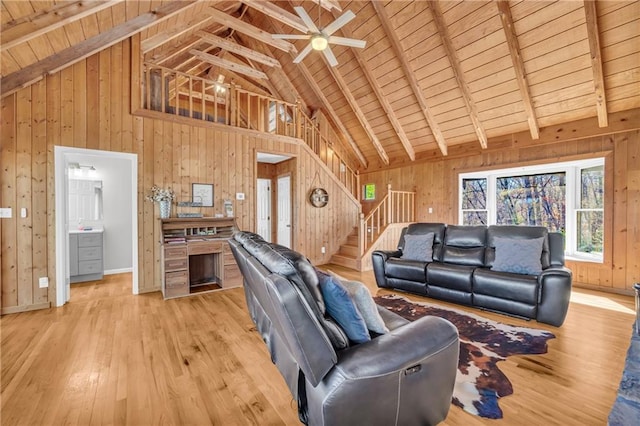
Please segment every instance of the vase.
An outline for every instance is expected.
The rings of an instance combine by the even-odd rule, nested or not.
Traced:
[[[160,202],[159,200],[160,214],[160,218],[169,218],[171,213],[171,204],[170,200],[161,200]]]

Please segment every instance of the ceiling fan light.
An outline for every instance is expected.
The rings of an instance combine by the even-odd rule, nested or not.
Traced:
[[[310,41],[311,43],[312,48],[317,51],[322,51],[327,48],[328,44],[328,42],[327,38],[319,34],[312,37]]]

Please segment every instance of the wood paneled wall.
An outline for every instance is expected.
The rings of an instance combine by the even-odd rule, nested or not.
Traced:
[[[54,145],[133,153],[138,155],[138,194],[139,288],[141,293],[160,290],[158,206],[143,199],[151,186],[171,187],[178,194],[178,201],[191,199],[191,182],[214,183],[214,208],[202,209],[205,216],[223,212],[223,199],[232,199],[239,227],[244,230],[255,230],[257,168],[255,159],[256,151],[288,154],[297,158],[293,179],[294,220],[293,229],[294,247],[316,263],[327,262],[319,247],[325,244],[328,253],[338,250],[342,238],[356,226],[358,218],[358,202],[342,188],[306,146],[294,139],[278,137],[180,118],[167,121],[149,116],[135,116],[130,113],[130,44],[127,40],[2,99],[1,107],[2,119],[0,157],[0,207],[13,207],[13,218],[0,220],[0,246],[2,254],[0,276],[2,313],[7,313],[46,307],[55,303],[55,236]],[[306,198],[313,180],[321,182],[331,195],[329,206],[321,209],[312,207]],[[39,289],[37,279],[42,276],[49,276],[50,288]],[[24,206],[30,211],[27,218],[19,218],[19,211]],[[235,200],[236,192],[245,192],[246,200]]]
[[[403,167],[361,174],[361,183],[375,183],[382,199],[388,183],[393,190],[417,190],[417,220],[425,222],[442,222],[452,224],[458,223],[458,174],[462,172],[562,161],[600,156],[605,156],[605,219],[606,233],[604,263],[566,261],[574,275],[574,284],[629,293],[634,282],[640,282],[640,130],[553,142],[541,140],[539,144],[522,143],[522,139],[515,135],[499,143],[490,144],[488,149],[479,154],[440,159]],[[571,124],[560,129],[556,135],[563,131],[571,135]],[[428,214],[428,208],[432,208],[434,213]],[[564,136],[553,136],[557,139],[564,139]],[[594,129],[598,128],[594,118]],[[623,117],[621,121],[629,121]]]

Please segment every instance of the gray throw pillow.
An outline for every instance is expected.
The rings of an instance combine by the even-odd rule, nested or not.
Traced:
[[[380,314],[368,288],[363,283],[356,281],[351,281],[343,278],[333,272],[329,271],[330,274],[340,281],[340,283],[344,286],[355,303],[366,324],[368,330],[372,331],[378,334],[384,334],[390,332]]]
[[[433,259],[433,243],[435,234],[432,232],[425,234],[405,234],[404,239],[404,245],[401,257],[402,259],[426,262],[431,262]]]
[[[496,237],[494,241],[495,245],[495,259],[491,269],[494,271],[506,272],[530,275],[539,275],[542,271],[541,257],[544,238],[525,239],[518,239],[502,238]]]

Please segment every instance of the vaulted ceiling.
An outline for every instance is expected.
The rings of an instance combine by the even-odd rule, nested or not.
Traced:
[[[410,162],[422,158],[446,155],[453,146],[474,142],[485,149],[497,137],[527,130],[535,140],[544,127],[596,116],[601,127],[607,127],[609,113],[640,108],[640,2],[636,1],[347,1],[343,0],[285,1],[131,1],[127,0],[39,1],[1,0],[1,89],[4,96],[139,32],[143,60],[198,76],[237,82],[241,87],[291,102],[299,101],[310,114],[320,109],[350,148],[356,167],[362,170]],[[322,53],[313,51],[299,64],[292,61],[307,44],[307,40],[278,41],[270,36],[277,33],[304,34],[304,25],[292,7],[301,5],[321,29],[349,9],[357,16],[334,35],[366,40],[365,49],[331,46],[340,64],[331,68]]]

